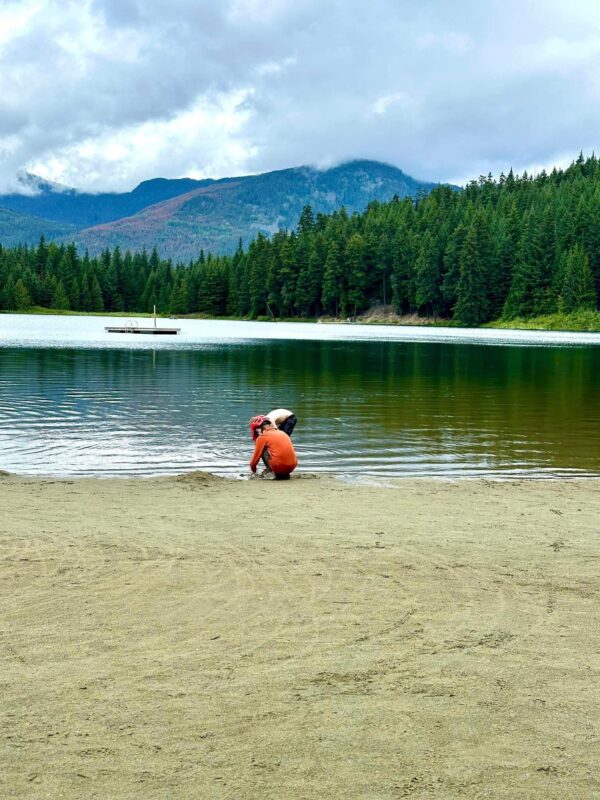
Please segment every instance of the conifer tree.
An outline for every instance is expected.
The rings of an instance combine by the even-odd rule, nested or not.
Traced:
[[[230,315],[243,317],[247,315],[249,303],[247,287],[247,259],[244,253],[242,240],[240,238],[238,245],[229,265],[227,278],[228,282],[226,308],[226,313]]]
[[[269,257],[269,246],[268,241],[262,233],[259,233],[256,239],[251,244],[248,251],[249,271],[249,281],[250,313],[253,318],[265,314],[268,291],[267,287],[268,279]]]
[[[340,261],[340,249],[337,241],[332,241],[329,246],[325,263],[324,272],[321,302],[325,312],[338,317],[342,298],[343,287],[342,282],[343,274]]]
[[[450,311],[456,303],[457,298],[456,294],[458,281],[460,276],[460,257],[467,229],[465,225],[461,222],[457,226],[449,238],[443,257],[444,275],[441,286],[441,293],[445,310]]]
[[[281,316],[281,282],[280,278],[281,264],[281,250],[287,234],[280,229],[271,239],[270,257],[268,266],[267,285],[268,294],[267,299],[267,309],[272,316]]]
[[[92,312],[91,305],[90,277],[88,271],[82,273],[80,299],[80,310],[87,312]]]
[[[37,246],[0,247],[0,304],[5,311],[30,302],[47,307],[98,310],[151,311],[155,303],[159,312],[190,313],[201,309],[208,315],[258,316],[267,313],[280,316],[356,313],[373,303],[389,301],[389,293],[398,312],[437,313],[473,324],[499,317],[531,316],[561,309],[595,308],[600,294],[600,165],[595,156],[586,159],[581,156],[567,169],[533,176],[508,173],[495,182],[488,174],[459,192],[441,186],[416,198],[371,203],[363,213],[349,215],[344,209],[315,217],[310,207],[304,208],[294,232],[280,231],[269,239],[260,233],[245,252],[241,243],[233,255],[219,256],[201,251],[197,260],[175,266],[156,251],[121,255],[119,249],[81,258],[73,245],[47,243],[42,237]]]
[[[562,267],[561,288],[559,302],[559,307],[565,314],[582,309],[596,309],[596,299],[593,276],[590,267],[588,258],[581,244],[576,244],[565,254]]]
[[[179,281],[174,282],[171,291],[169,302],[169,313],[172,315],[179,315],[187,313],[187,299],[188,295],[187,290],[187,280],[184,275]]]
[[[15,291],[15,284],[12,276],[8,276],[2,288],[2,291],[0,295],[0,299],[1,307],[5,310],[15,310],[16,306]]]
[[[57,310],[69,310],[70,308],[69,299],[63,284],[61,280],[54,279],[54,285],[52,295],[51,308]]]
[[[436,315],[439,308],[440,298],[440,290],[439,286],[440,276],[440,268],[439,257],[433,233],[427,228],[422,238],[414,269],[415,275],[415,300],[417,307],[424,310],[429,315]]]
[[[390,280],[392,271],[393,259],[393,238],[388,230],[388,232],[380,234],[377,247],[376,268],[379,273],[378,278],[381,302],[385,306],[391,301],[391,291]]]
[[[402,224],[398,229],[394,237],[392,272],[391,282],[392,286],[392,301],[398,313],[402,314],[415,306],[414,275],[414,264],[415,252],[414,237],[408,225]]]
[[[287,236],[281,247],[279,276],[280,286],[281,310],[283,316],[295,316],[295,303],[298,272],[296,257],[296,237],[292,234]]]
[[[123,258],[122,263],[117,271],[120,273],[120,286],[123,305],[124,309],[130,311],[135,309],[136,303],[136,296],[139,290],[135,276],[134,262],[131,252],[127,250]]]
[[[20,277],[16,282],[14,289],[14,306],[15,310],[27,310],[32,306],[30,294],[22,279]]]
[[[527,213],[523,226],[512,276],[511,285],[503,310],[503,316],[507,319],[527,316],[533,313],[535,305],[535,300],[540,290],[541,280],[541,267],[537,236],[537,230],[534,223],[533,210]]]
[[[101,288],[97,277],[95,275],[91,278],[90,287],[90,306],[89,310],[93,312],[103,312],[105,309]]]
[[[145,313],[152,313],[153,309],[157,304],[158,298],[156,273],[153,269],[148,276],[141,299],[141,311]]]
[[[345,255],[345,263],[347,278],[347,303],[348,309],[352,310],[353,315],[356,316],[358,311],[364,307],[366,298],[365,299],[364,291],[366,280],[366,272],[364,260],[364,240],[360,233],[354,233],[350,238],[347,245]]]
[[[478,225],[474,219],[466,234],[460,257],[460,274],[456,289],[457,299],[454,309],[454,316],[461,324],[469,326],[476,326],[487,320],[488,308],[488,301],[485,282],[485,266],[480,249],[481,243],[478,233]]]
[[[532,312],[534,316],[552,313],[557,309],[557,301],[552,289],[557,268],[556,237],[556,229],[554,209],[549,203],[544,210],[539,223],[537,237],[539,266],[532,272],[538,281],[533,287],[533,305]]]

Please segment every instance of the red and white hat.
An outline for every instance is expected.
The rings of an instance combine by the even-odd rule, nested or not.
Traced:
[[[259,435],[258,430],[262,425],[268,418],[264,415],[257,415],[252,418],[249,423],[251,433],[253,441],[256,441]]]

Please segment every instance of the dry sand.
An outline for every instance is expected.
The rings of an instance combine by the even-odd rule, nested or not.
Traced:
[[[375,798],[504,798],[512,800],[586,800],[600,797],[600,632],[598,622],[600,504],[598,481],[488,483],[407,481],[390,488],[348,486],[332,479],[296,479],[287,483],[229,481],[196,474],[172,479],[59,481],[3,477],[0,481],[0,679],[1,689],[0,798],[200,799]]]

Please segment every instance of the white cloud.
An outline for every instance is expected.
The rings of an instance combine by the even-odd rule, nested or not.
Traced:
[[[40,10],[42,3],[38,0],[27,0],[29,1],[16,4],[12,3],[7,4],[4,8],[0,7],[0,48],[1,48],[25,32],[31,20]]]
[[[291,4],[286,0],[233,0],[229,5],[228,18],[235,23],[247,24],[250,22],[257,22],[260,24],[271,23],[280,16],[288,13]]]
[[[544,0],[463,0],[460,4],[405,0],[330,0],[326,3],[310,0],[160,0],[5,0],[0,7],[0,190],[11,183],[17,170],[28,167],[52,179],[90,189],[125,189],[150,176],[219,175],[261,171],[305,163],[324,164],[361,156],[393,162],[417,177],[443,180],[514,167],[519,170],[593,149],[600,124],[598,61],[600,54],[600,6],[591,0]]]
[[[430,31],[418,36],[416,40],[418,45],[423,48],[442,49],[454,54],[459,55],[464,53],[469,49],[471,42],[470,37],[464,33],[459,33],[448,31],[436,34]]]
[[[395,104],[408,99],[406,94],[403,92],[396,92],[380,97],[372,104],[372,109],[375,114],[381,115],[385,114],[390,107]]]
[[[256,74],[260,77],[279,74],[296,63],[296,59],[292,57],[288,57],[280,62],[271,61],[260,64],[256,67]]]
[[[202,178],[214,175],[235,175],[245,168],[248,157],[254,155],[253,144],[237,136],[252,114],[246,102],[251,95],[250,89],[218,97],[211,104],[199,97],[190,108],[165,119],[141,123],[114,130],[108,127],[97,135],[55,151],[51,157],[28,165],[30,171],[66,185],[85,186],[90,190],[105,190],[119,186],[124,187],[148,178],[147,163],[150,154],[157,174],[184,177]]]

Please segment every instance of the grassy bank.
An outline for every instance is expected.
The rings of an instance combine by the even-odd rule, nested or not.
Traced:
[[[555,331],[580,331],[589,332],[600,331],[600,311],[582,310],[568,314],[559,313],[531,318],[517,318],[510,320],[500,320],[489,323],[484,326],[488,328],[542,330]]]
[[[69,316],[104,317],[113,317],[150,318],[154,316],[150,313],[132,312],[128,312],[124,311],[120,312],[96,312],[76,311],[61,309],[55,309],[38,306],[32,306],[28,309],[10,310],[4,310],[0,313],[7,314],[30,315],[50,315]]]

